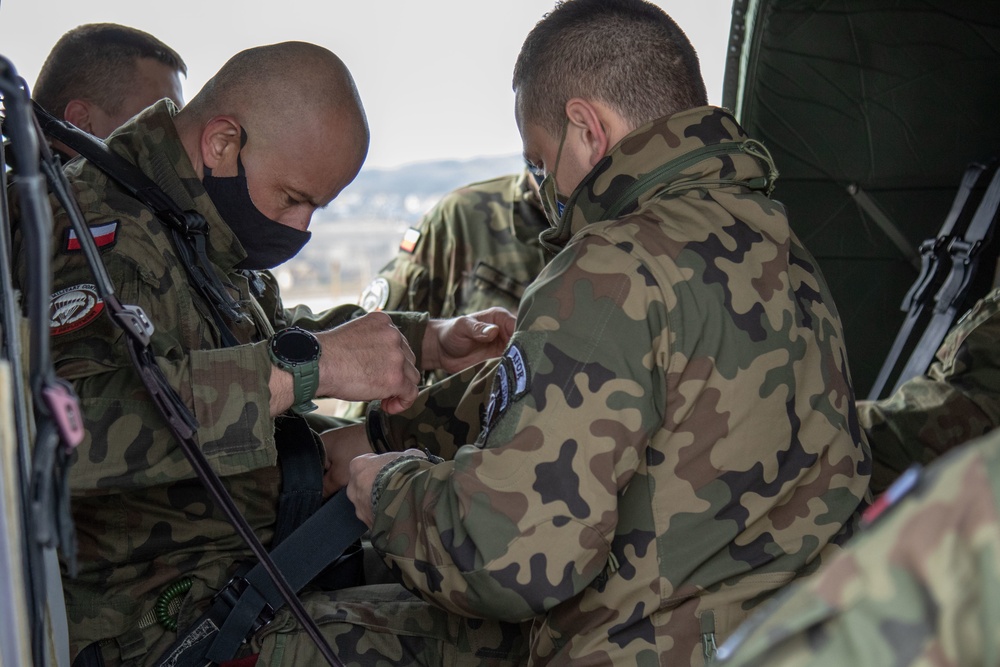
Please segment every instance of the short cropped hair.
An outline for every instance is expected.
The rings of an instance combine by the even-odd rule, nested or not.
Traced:
[[[526,38],[516,62],[513,75],[513,88],[518,94],[518,110],[521,118],[539,126],[555,137],[562,129],[566,102],[575,97],[603,102],[613,109],[634,128],[661,117],[707,104],[707,95],[696,52],[682,29],[658,7],[642,0],[570,0],[561,2],[538,22]]]
[[[85,99],[97,105],[106,113],[113,115],[120,111],[134,83],[138,59],[151,58],[186,76],[187,66],[176,51],[148,33],[133,28],[111,23],[83,24],[62,36],[47,56],[33,90],[33,97],[40,105],[54,115],[61,118],[68,103],[74,99]]]

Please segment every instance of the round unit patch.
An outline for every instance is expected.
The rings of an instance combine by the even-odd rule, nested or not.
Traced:
[[[375,311],[379,311],[385,306],[388,301],[390,292],[390,287],[388,281],[382,277],[377,277],[366,287],[362,294],[359,305],[366,311],[370,312]]]
[[[103,312],[104,304],[96,290],[96,286],[92,284],[81,284],[58,291],[52,295],[50,303],[50,334],[54,336],[63,334],[78,330],[96,319]]]

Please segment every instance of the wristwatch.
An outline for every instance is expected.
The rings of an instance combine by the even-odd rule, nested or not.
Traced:
[[[272,337],[269,344],[270,357],[275,366],[291,373],[293,377],[294,403],[290,409],[297,414],[303,414],[316,410],[318,406],[312,402],[318,389],[319,381],[319,358],[321,354],[321,347],[315,335],[297,326],[293,326],[277,332]]]

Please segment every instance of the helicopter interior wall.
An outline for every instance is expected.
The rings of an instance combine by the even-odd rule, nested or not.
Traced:
[[[736,0],[722,104],[734,110],[748,132],[769,147],[781,173],[774,197],[788,206],[793,228],[821,265],[841,312],[857,395],[866,395],[902,321],[901,302],[918,271],[847,190],[856,183],[888,217],[913,249],[937,232],[948,211],[965,168],[971,162],[1000,153],[1000,17],[995,0]]]

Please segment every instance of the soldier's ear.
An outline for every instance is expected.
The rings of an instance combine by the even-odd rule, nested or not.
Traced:
[[[603,109],[591,101],[580,98],[571,98],[566,105],[566,112],[569,124],[567,138],[574,136],[575,140],[579,142],[591,168],[595,166],[606,154],[611,145],[607,129],[603,121]]]
[[[236,176],[238,172],[237,160],[241,147],[241,127],[237,120],[231,116],[215,116],[205,124],[202,132],[200,145],[202,161],[205,166],[212,170],[212,175],[219,177],[229,177]]]
[[[84,100],[78,99],[73,99],[68,102],[63,112],[63,119],[69,122],[78,128],[87,132],[93,134],[90,113],[90,104]]]

